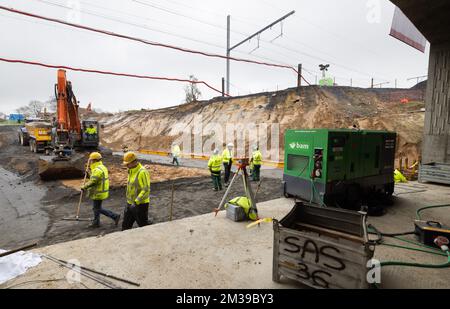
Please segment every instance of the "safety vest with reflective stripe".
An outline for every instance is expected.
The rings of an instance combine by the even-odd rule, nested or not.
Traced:
[[[252,160],[253,165],[261,165],[262,163],[262,153],[258,150],[256,151],[254,151],[253,154],[252,159],[253,157],[253,162]]]
[[[93,200],[106,200],[109,196],[109,174],[107,169],[101,161],[91,164],[90,169],[91,167],[91,175],[90,180],[85,186],[85,188],[89,188],[89,197]]]
[[[216,173],[221,171],[222,161],[222,157],[218,155],[214,155],[212,156],[211,156],[208,163],[208,167],[212,172],[216,172]]]
[[[233,153],[234,152],[230,151],[228,148],[224,150],[222,154],[223,162],[224,163],[230,163],[230,160],[232,164],[233,158]]]
[[[135,205],[148,204],[150,201],[150,174],[148,170],[139,163],[136,167],[128,171],[128,179],[126,195],[127,199],[127,203],[131,205]]]

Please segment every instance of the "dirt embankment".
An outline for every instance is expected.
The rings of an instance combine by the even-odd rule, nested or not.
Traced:
[[[222,125],[229,124],[280,124],[280,149],[270,149],[269,156],[275,152],[283,155],[283,137],[285,129],[312,128],[348,128],[357,123],[363,129],[393,130],[399,134],[397,157],[409,157],[411,162],[419,158],[424,122],[424,89],[420,87],[416,89],[367,89],[344,87],[323,88],[312,86],[269,93],[265,93],[227,99],[221,98],[157,110],[132,111],[99,117],[104,125],[102,140],[104,145],[116,150],[125,145],[134,150],[156,150],[169,151],[172,142],[181,136],[180,130],[191,128],[196,121],[202,120],[202,130],[203,144],[207,144],[211,133],[206,130],[216,124]],[[406,98],[412,103],[406,104],[399,102]],[[194,149],[182,149],[186,153],[192,153]]]

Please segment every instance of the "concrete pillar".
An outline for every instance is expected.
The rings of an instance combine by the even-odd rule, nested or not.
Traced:
[[[431,45],[430,58],[428,79],[426,97],[426,110],[423,149],[422,157],[424,163],[450,163],[450,43],[439,45]]]

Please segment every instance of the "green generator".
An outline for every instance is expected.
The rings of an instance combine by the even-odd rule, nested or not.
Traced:
[[[333,206],[350,209],[359,209],[362,204],[370,206],[370,200],[376,195],[392,196],[394,189],[394,165],[396,145],[396,133],[384,131],[375,131],[340,129],[314,129],[310,130],[286,130],[285,139],[284,196],[289,197],[295,197],[311,203],[326,206]]]

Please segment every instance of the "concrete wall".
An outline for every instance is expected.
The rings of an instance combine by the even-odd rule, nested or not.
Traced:
[[[433,46],[431,46],[429,69],[429,76],[426,97],[426,110],[424,140],[422,157],[423,163],[430,163],[434,162],[441,163],[450,163],[450,43]]]

